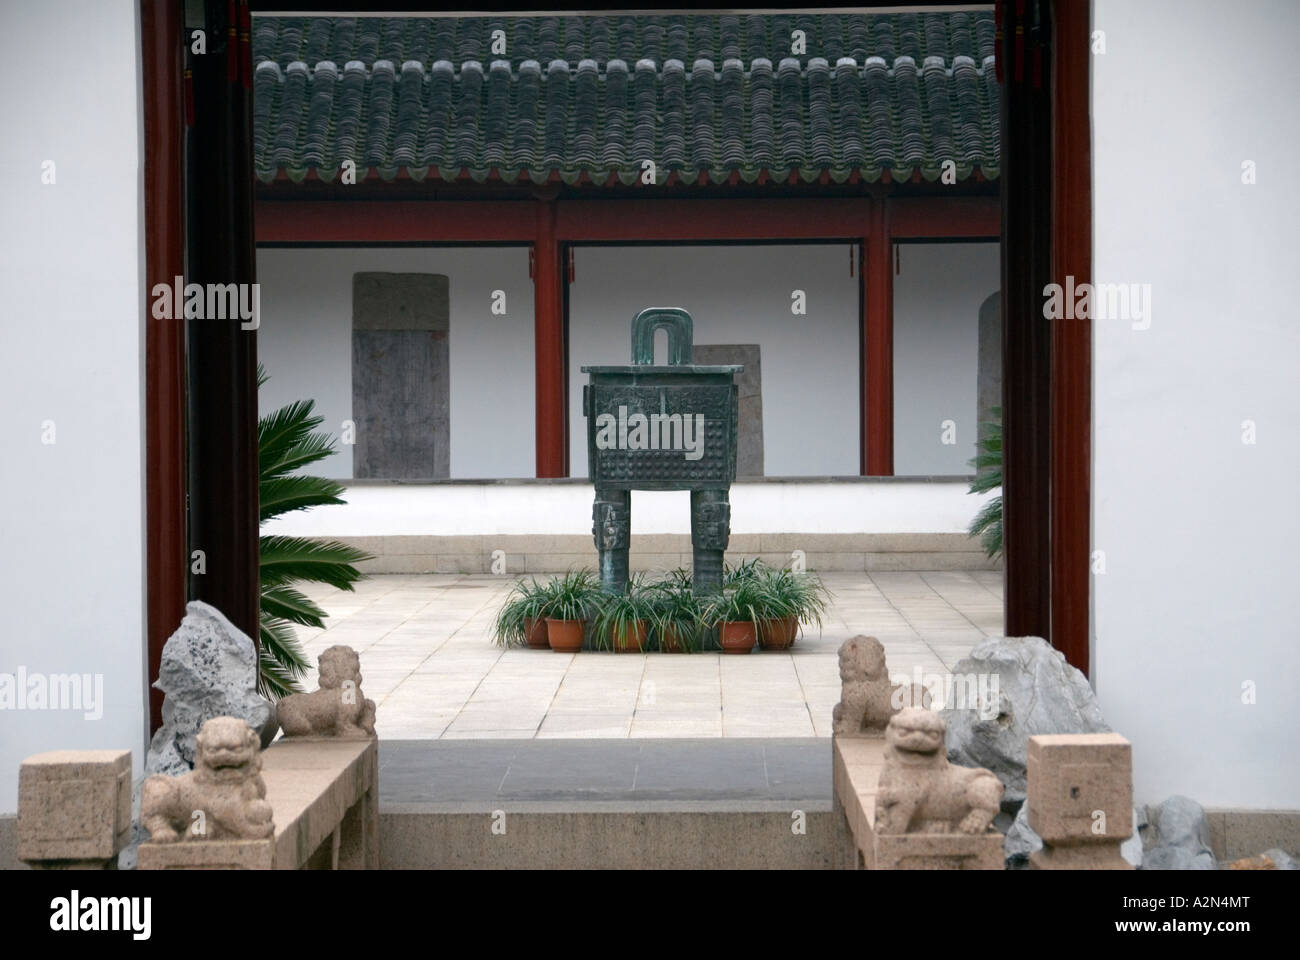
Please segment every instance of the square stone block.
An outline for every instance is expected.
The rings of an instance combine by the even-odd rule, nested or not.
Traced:
[[[180,841],[169,843],[144,842],[139,848],[137,868],[143,870],[273,869],[275,842],[270,838],[262,840],[201,841]]]
[[[874,869],[883,870],[1005,870],[1004,836],[996,830],[991,829],[985,833],[972,835],[959,833],[917,833],[897,835],[876,835],[874,845]]]
[[[1117,733],[1037,735],[1029,738],[1027,758],[1027,797],[1029,825],[1049,844],[1062,844],[1121,843],[1132,834],[1132,755],[1130,742]]]
[[[111,859],[126,845],[131,828],[131,753],[127,750],[63,750],[35,755],[24,761],[20,769],[17,855],[24,861],[84,860]]]

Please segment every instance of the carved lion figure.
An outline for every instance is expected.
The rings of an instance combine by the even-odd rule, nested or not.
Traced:
[[[265,800],[266,788],[261,776],[260,737],[244,719],[224,716],[206,720],[196,738],[196,764],[193,771],[174,777],[159,775],[149,777],[142,786],[142,824],[150,831],[152,842],[165,843],[186,840],[263,839],[273,835],[272,809]]]
[[[952,766],[947,759],[945,743],[946,724],[939,714],[926,709],[908,707],[895,714],[888,724],[884,765],[878,783],[874,828],[877,834],[893,835],[917,832],[979,834],[987,830],[999,810],[1004,788],[996,776],[987,769]]]
[[[861,736],[876,737],[882,736],[891,717],[906,703],[929,707],[929,692],[921,688],[890,684],[883,645],[875,637],[857,636],[844,642],[839,649],[839,672],[842,683],[841,699],[832,712],[833,735],[855,737]]]
[[[286,696],[277,703],[278,719],[285,736],[315,736],[362,739],[375,736],[375,703],[363,696],[361,689],[362,677],[357,653],[351,647],[336,645],[323,652],[319,658],[319,689],[313,692]]]

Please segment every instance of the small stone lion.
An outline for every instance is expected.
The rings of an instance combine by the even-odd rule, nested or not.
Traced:
[[[839,672],[842,683],[841,701],[834,708],[832,718],[833,734],[837,736],[860,737],[882,737],[891,717],[906,703],[918,703],[928,708],[930,700],[928,691],[892,684],[888,676],[884,646],[875,637],[857,636],[844,642],[839,649]]]
[[[227,716],[206,720],[196,738],[196,764],[193,771],[177,776],[155,775],[146,779],[142,787],[141,823],[149,830],[153,843],[199,840],[264,839],[274,835],[271,806],[265,801],[266,788],[261,775],[260,736],[245,720]]]
[[[286,737],[311,736],[359,739],[375,737],[375,703],[363,697],[361,689],[362,677],[357,653],[348,646],[336,645],[323,652],[319,658],[319,689],[313,692],[286,696],[277,703],[278,720]]]
[[[996,776],[987,769],[952,766],[947,759],[945,743],[946,725],[939,713],[909,706],[896,714],[887,725],[884,765],[878,783],[874,828],[877,834],[892,835],[911,833],[953,833],[978,834],[986,831],[999,810],[1004,788]]]

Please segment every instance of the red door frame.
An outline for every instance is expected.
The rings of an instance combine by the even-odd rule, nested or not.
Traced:
[[[185,406],[185,351],[183,321],[156,318],[145,306],[146,353],[146,642],[148,678],[157,677],[163,646],[184,615],[187,593]],[[140,0],[144,137],[146,295],[158,282],[170,286],[184,271],[184,214],[181,82],[182,70],[180,5],[166,0]],[[162,692],[149,687],[150,731],[161,725]]]
[[[1074,328],[1052,331],[1052,433],[1050,514],[1052,535],[1051,612],[1053,638],[1075,665],[1087,670],[1089,580],[1087,575],[1090,505],[1088,466],[1090,461],[1091,337],[1088,327],[1075,321]],[[1072,274],[1079,283],[1090,278],[1091,238],[1088,57],[1084,53],[1089,29],[1087,0],[1055,0],[1056,24],[1051,62],[1056,123],[1051,134],[1057,158],[1052,169],[1053,275]],[[175,584],[153,576],[167,567],[167,558],[184,539],[184,519],[175,508],[185,497],[175,391],[183,369],[174,338],[152,324],[146,327],[147,527],[151,548],[148,592],[150,671],[175,615]],[[375,227],[347,230],[346,218],[365,213],[360,206],[332,200],[327,211],[319,204],[293,202],[293,219],[316,217],[318,229],[311,230],[312,242],[363,241],[358,234]],[[146,98],[146,176],[150,185],[167,182],[167,91]],[[467,217],[451,217],[465,235],[446,238],[470,243],[492,238],[536,242],[534,217],[511,228],[507,217],[485,217],[489,225],[478,230]],[[436,233],[422,205],[384,203],[383,239],[392,241],[395,233]],[[175,229],[154,211],[145,210],[149,278],[163,275],[168,269],[165,251],[178,249],[167,231]],[[858,225],[841,238],[862,244],[869,236],[871,199],[830,201],[829,223],[850,216]],[[287,202],[259,200],[255,223],[259,242],[285,239]],[[164,46],[145,37],[141,48],[146,70],[164,82],[172,70]],[[890,237],[908,221],[907,200],[897,198],[889,211]],[[565,242],[566,218],[557,212],[556,240]],[[813,219],[804,228],[817,224],[821,238],[841,237]],[[883,410],[864,410],[865,418],[883,419]],[[716,224],[716,233],[732,233],[740,227]],[[438,213],[447,215],[454,204],[442,202]],[[178,97],[179,81],[173,76],[172,98]],[[517,205],[502,202],[501,208],[515,214]],[[485,204],[475,202],[475,214],[486,214]],[[547,439],[548,456],[552,456],[555,439]],[[864,315],[864,336],[873,321]],[[141,0],[143,11],[156,0]],[[691,200],[693,206],[711,201]]]

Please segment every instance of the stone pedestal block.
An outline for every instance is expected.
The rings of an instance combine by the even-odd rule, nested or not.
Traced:
[[[120,851],[127,843],[131,829],[131,753],[127,750],[62,750],[35,755],[24,761],[20,769],[17,856],[35,868],[112,868]]]
[[[1037,735],[1029,738],[1026,764],[1028,824],[1043,840],[1044,848],[1030,856],[1031,869],[1132,869],[1120,854],[1120,846],[1133,832],[1132,781],[1132,745],[1117,733]]]

